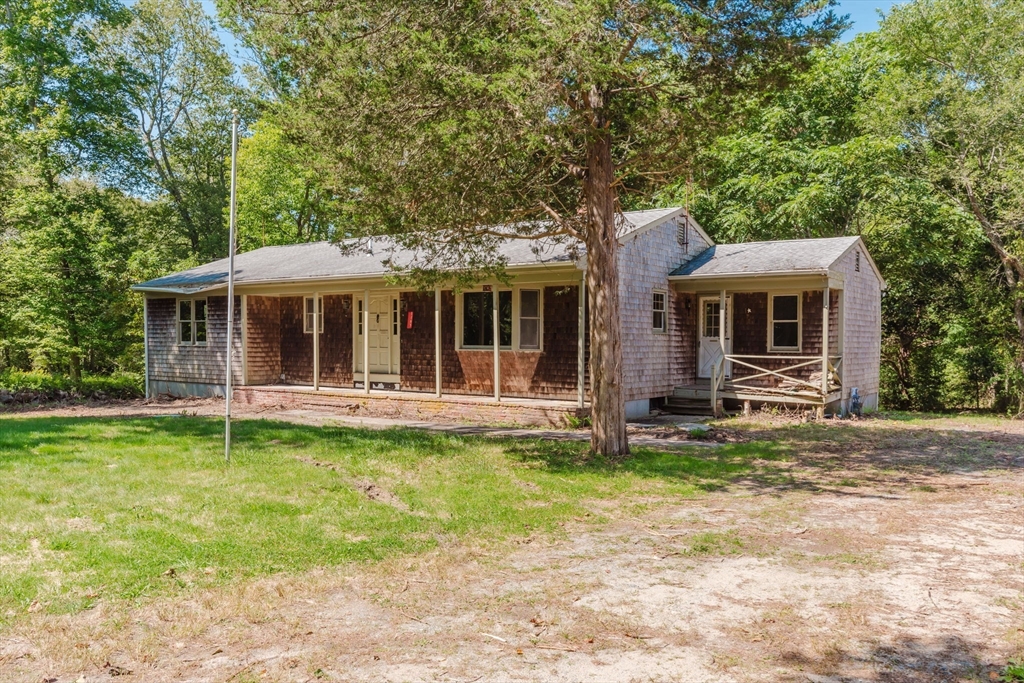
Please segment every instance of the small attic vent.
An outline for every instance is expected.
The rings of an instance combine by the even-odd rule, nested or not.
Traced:
[[[861,254],[858,249],[855,253],[855,272],[860,272],[861,268]]]
[[[689,233],[688,220],[683,217],[683,220],[679,221],[677,229],[677,242],[683,249],[685,254],[689,255],[689,245],[690,247]]]

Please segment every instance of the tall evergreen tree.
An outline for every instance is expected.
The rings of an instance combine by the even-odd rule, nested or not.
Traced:
[[[260,48],[282,78],[288,130],[319,149],[336,191],[352,198],[351,222],[361,234],[385,233],[425,255],[420,273],[455,270],[471,278],[501,265],[494,253],[498,242],[509,237],[573,242],[585,245],[591,331],[592,448],[611,457],[628,453],[625,428],[616,253],[621,197],[634,191],[644,196],[683,166],[695,143],[720,127],[737,95],[783,84],[811,47],[831,41],[843,25],[831,12],[819,13],[822,3],[802,0],[763,3],[750,0],[614,0],[423,3],[401,0],[297,5],[287,0],[236,0],[223,3],[248,30],[248,41]]]

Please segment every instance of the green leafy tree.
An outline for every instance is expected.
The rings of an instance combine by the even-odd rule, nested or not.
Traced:
[[[1024,4],[1019,0],[918,0],[895,8],[883,24],[878,39],[890,58],[884,71],[879,72],[871,107],[865,110],[868,124],[878,131],[898,135],[907,148],[910,168],[970,217],[1000,262],[1000,281],[991,283],[1001,289],[1014,323],[1017,371],[1014,379],[1019,397],[1019,412],[1024,414],[1024,29]]]
[[[874,207],[907,190],[906,178],[897,172],[900,140],[868,133],[858,124],[857,112],[865,97],[864,80],[877,61],[872,51],[860,45],[832,47],[815,53],[811,69],[795,78],[788,89],[748,100],[738,128],[722,135],[700,151],[693,178],[672,183],[662,194],[666,201],[693,203],[697,217],[714,230],[716,238],[727,241],[812,238],[859,234],[870,224]]]
[[[127,346],[137,341],[139,328],[132,325],[137,303],[128,290],[131,257],[141,246],[132,225],[136,217],[136,203],[115,190],[103,190],[84,183],[61,184],[51,190],[29,185],[14,191],[5,215],[18,226],[18,232],[6,242],[3,263],[6,274],[6,296],[11,298],[12,323],[19,334],[3,342],[9,354],[29,359],[33,367],[81,378],[83,371],[105,372],[126,368],[119,362]]]
[[[969,216],[910,165],[903,137],[867,126],[865,112],[875,109],[879,74],[886,72],[892,57],[877,41],[869,38],[815,52],[812,67],[783,91],[752,99],[737,129],[719,137],[698,156],[693,180],[675,183],[664,191],[665,200],[689,203],[697,217],[715,238],[729,242],[861,234],[890,284],[883,301],[882,400],[887,407],[925,410],[978,406],[981,395],[998,403],[997,383],[1013,365],[1003,362],[1007,325],[990,324],[1002,305],[992,297],[988,276],[999,264]]]
[[[130,118],[122,88],[125,75],[118,64],[102,60],[96,34],[100,27],[114,26],[127,21],[128,15],[117,0],[25,0],[7,4],[0,30],[0,130],[14,148],[20,175],[43,183],[52,190],[60,178],[81,171],[115,173],[126,173],[134,154],[134,139],[130,132]]]
[[[561,241],[585,245],[591,326],[592,448],[611,457],[628,453],[625,429],[616,252],[620,202],[645,196],[684,165],[695,144],[721,125],[738,95],[782,84],[811,47],[833,40],[843,24],[831,13],[818,14],[823,3],[798,0],[764,3],[749,1],[603,0],[439,4],[402,1],[296,5],[286,0],[225,0],[224,5],[273,67],[265,72],[280,75],[288,132],[319,151],[321,168],[330,169],[332,189],[346,196],[350,226],[359,234],[387,233],[424,256],[414,274],[422,283],[454,272],[468,279],[501,270],[496,245],[508,237]]]
[[[73,178],[88,175],[113,183],[129,178],[137,150],[124,88],[127,76],[123,63],[104,59],[98,36],[103,32],[130,19],[120,3],[109,0],[25,0],[7,3],[0,25],[0,152],[3,160],[0,184],[0,358],[5,365],[55,367],[79,377],[85,366],[110,352],[122,334],[106,313],[113,309],[97,259],[109,243],[94,198],[104,194],[73,187]]]
[[[251,136],[242,139],[239,145],[237,183],[238,201],[238,249],[246,250],[264,246],[296,243],[330,239],[335,233],[333,218],[337,210],[335,196],[326,189],[322,175],[308,165],[309,150],[288,140],[282,129],[266,118],[255,125]]]
[[[237,82],[235,68],[215,32],[215,27],[198,0],[139,0],[131,6],[131,22],[111,29],[104,37],[109,61],[127,63],[133,80],[126,89],[136,121],[135,128],[147,159],[143,174],[152,187],[163,193],[174,212],[179,259],[190,256],[200,262],[224,256],[227,248],[227,231],[223,217],[230,187],[226,163],[230,153],[231,109],[242,108],[246,120],[253,117],[253,104],[244,87]]]

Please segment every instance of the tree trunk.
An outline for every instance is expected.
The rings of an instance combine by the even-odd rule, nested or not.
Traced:
[[[614,179],[610,136],[599,130],[587,149],[587,172],[584,182],[584,196],[587,213],[586,244],[587,250],[587,268],[586,275],[590,312],[591,345],[590,364],[591,390],[592,451],[608,457],[621,457],[629,454],[626,432],[624,399],[622,381],[622,354],[619,306],[619,279],[617,257],[618,242],[616,233]]]

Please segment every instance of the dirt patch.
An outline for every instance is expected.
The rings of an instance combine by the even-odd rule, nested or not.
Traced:
[[[359,491],[369,499],[378,502],[391,506],[403,512],[409,512],[409,506],[391,491],[370,480],[362,479],[360,480],[352,480],[348,482],[353,488]],[[295,456],[298,460],[316,467],[321,467],[336,472],[340,471],[334,463],[325,462],[302,456]]]
[[[173,599],[141,600],[133,604],[105,603],[73,615],[35,614],[0,636],[0,680],[109,680],[111,666],[134,672],[125,680],[240,681],[420,680],[461,681],[575,680],[832,683],[945,683],[993,680],[1010,656],[1024,654],[1024,540],[1021,532],[1024,429],[1012,422],[991,425],[936,423],[934,430],[882,420],[864,420],[852,425],[743,424],[718,428],[751,440],[770,438],[786,448],[787,456],[765,471],[694,499],[596,500],[606,524],[582,520],[514,542],[448,538],[435,550],[423,555],[254,580]],[[349,482],[369,498],[387,503],[387,482]]]

